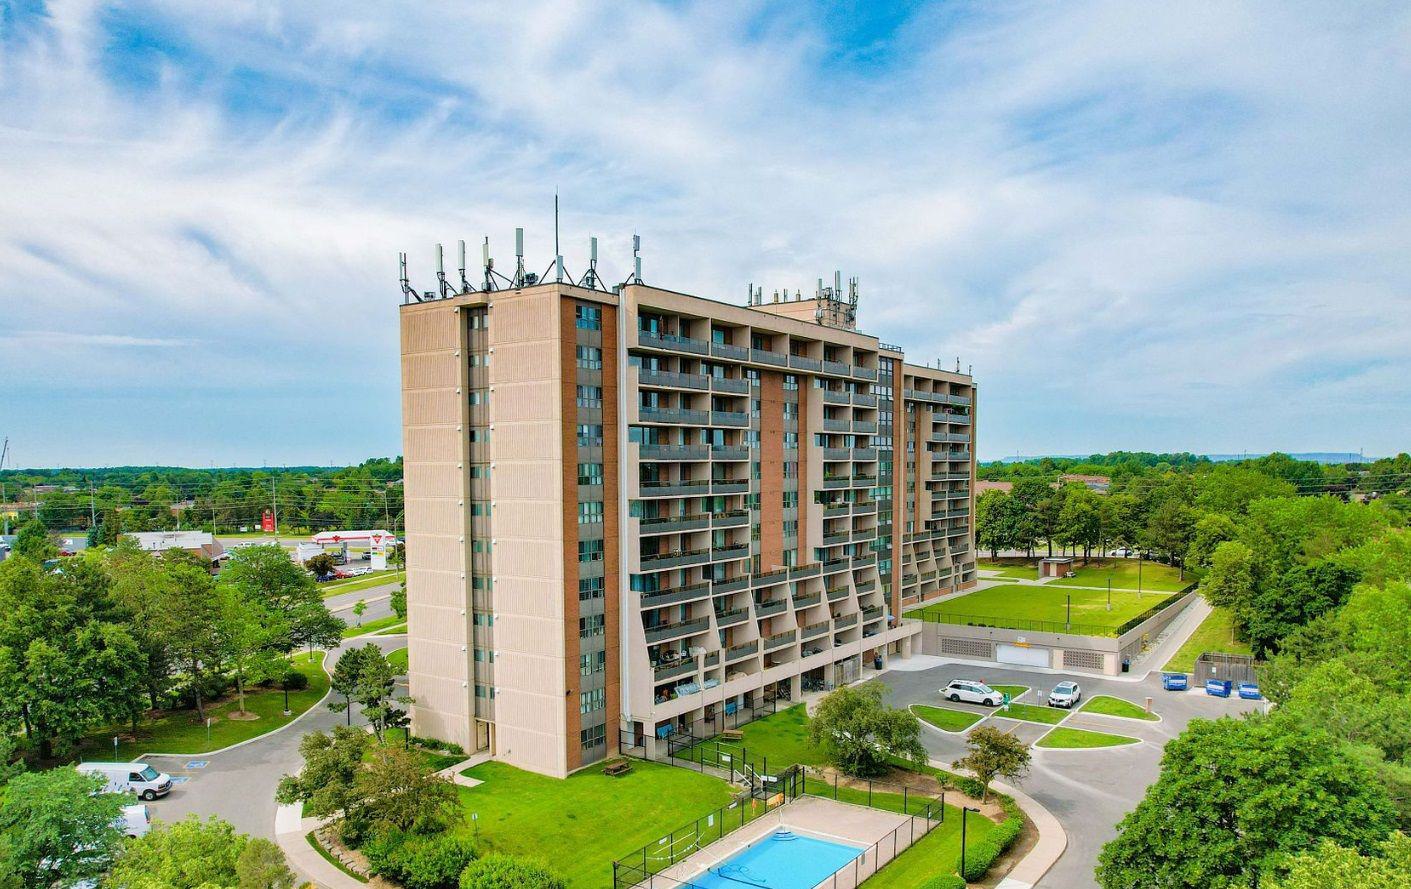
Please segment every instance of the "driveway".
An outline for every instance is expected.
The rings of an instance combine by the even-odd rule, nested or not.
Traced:
[[[978,679],[991,684],[1027,685],[1032,689],[1017,702],[1041,705],[1051,687],[1066,678],[1080,683],[1086,700],[1102,693],[1141,704],[1150,696],[1160,721],[1154,722],[1072,713],[1062,725],[1140,738],[1141,744],[1091,750],[1066,750],[1033,747],[1031,770],[1018,785],[1059,819],[1068,835],[1068,849],[1038,885],[1039,889],[1090,889],[1097,886],[1093,874],[1101,847],[1116,834],[1116,824],[1140,801],[1147,787],[1157,779],[1163,747],[1195,718],[1215,718],[1257,709],[1257,702],[1207,697],[1202,691],[1175,693],[1162,691],[1159,673],[1135,682],[1075,674],[1069,675],[1028,671],[1021,668],[952,663],[936,658],[936,665],[922,670],[890,670],[878,678],[893,690],[889,702],[894,705],[931,704],[970,710],[987,709],[942,701],[938,691],[954,678]],[[923,741],[932,759],[948,763],[965,754],[964,734],[943,732],[923,723]],[[993,715],[983,723],[1011,731],[1033,744],[1049,727]]]
[[[284,729],[223,752],[189,756],[151,755],[145,760],[181,781],[167,797],[150,804],[154,818],[171,823],[193,813],[202,817],[214,815],[229,821],[240,832],[273,839],[276,805],[273,797],[281,776],[296,772],[303,763],[298,751],[299,741],[308,731],[327,730],[348,720],[347,714],[329,711],[326,698]],[[406,637],[402,636],[370,636],[348,640],[325,657],[326,669],[331,670],[337,659],[347,648],[373,642],[385,652],[406,646]],[[356,713],[351,717],[354,725],[366,724]]]

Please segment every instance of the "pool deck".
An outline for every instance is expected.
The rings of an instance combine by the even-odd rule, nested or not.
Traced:
[[[803,796],[700,850],[688,858],[662,871],[653,879],[642,883],[661,889],[678,886],[690,886],[694,878],[781,828],[820,839],[869,848],[861,878],[870,875],[876,867],[870,848],[907,823],[909,818],[898,814],[813,796]],[[840,889],[854,886],[853,866],[849,865],[836,875]],[[889,840],[879,852],[883,861],[890,861],[895,853]],[[905,831],[900,839],[903,848],[910,843],[909,832]],[[820,886],[834,886],[834,878],[830,877]]]

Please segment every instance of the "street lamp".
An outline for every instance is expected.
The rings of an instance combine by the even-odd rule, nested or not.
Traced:
[[[1065,630],[1071,630],[1071,594],[1066,594],[1066,613]]]
[[[979,815],[980,809],[962,805],[962,831],[960,865],[959,876],[965,880],[966,860],[966,822],[967,814],[973,812]]]

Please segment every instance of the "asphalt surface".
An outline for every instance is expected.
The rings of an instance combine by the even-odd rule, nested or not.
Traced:
[[[1235,714],[1258,708],[1257,702],[1210,697],[1199,691],[1182,693],[1162,691],[1159,672],[1137,683],[1076,674],[1035,673],[1018,668],[949,663],[936,658],[937,666],[918,671],[891,670],[879,678],[893,690],[889,702],[895,706],[927,704],[994,714],[991,708],[943,701],[939,692],[951,679],[964,678],[995,684],[1027,685],[1032,689],[1016,702],[1043,705],[1049,691],[1059,682],[1069,678],[1082,686],[1084,702],[1101,693],[1143,705],[1149,696],[1160,721],[1152,722],[1085,714],[1074,711],[1061,725],[1140,738],[1140,744],[1088,750],[1034,749],[1030,773],[1017,784],[1058,818],[1068,835],[1068,849],[1038,885],[1039,889],[1090,889],[1097,886],[1093,873],[1102,846],[1116,834],[1116,825],[1142,798],[1147,787],[1157,779],[1164,743],[1178,735],[1192,719]],[[933,759],[948,763],[965,755],[964,734],[943,732],[923,723],[923,741]],[[1032,744],[1048,731],[1049,726],[992,716],[985,724],[1013,731]]]
[[[214,815],[230,822],[240,832],[273,839],[276,806],[273,795],[282,775],[296,773],[303,763],[298,751],[299,740],[307,733],[347,723],[348,715],[329,711],[326,698],[286,728],[224,752],[188,756],[154,755],[145,758],[153,767],[186,781],[177,784],[168,796],[149,804],[153,818],[170,823],[193,813],[202,817]],[[338,658],[347,648],[374,642],[385,652],[406,646],[405,635],[391,636],[371,636],[349,640],[326,656],[325,665],[330,671]],[[351,717],[354,725],[366,724],[356,713]]]

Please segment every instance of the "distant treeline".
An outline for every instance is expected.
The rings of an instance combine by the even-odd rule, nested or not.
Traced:
[[[311,530],[376,527],[396,531],[403,523],[402,457],[369,459],[356,466],[204,469],[177,467],[125,467],[78,469],[25,469],[0,472],[5,502],[10,511],[19,510],[23,519],[36,515],[48,530],[90,532],[109,540],[122,531],[201,529],[228,533],[259,526],[265,511],[277,511],[280,528]]]

